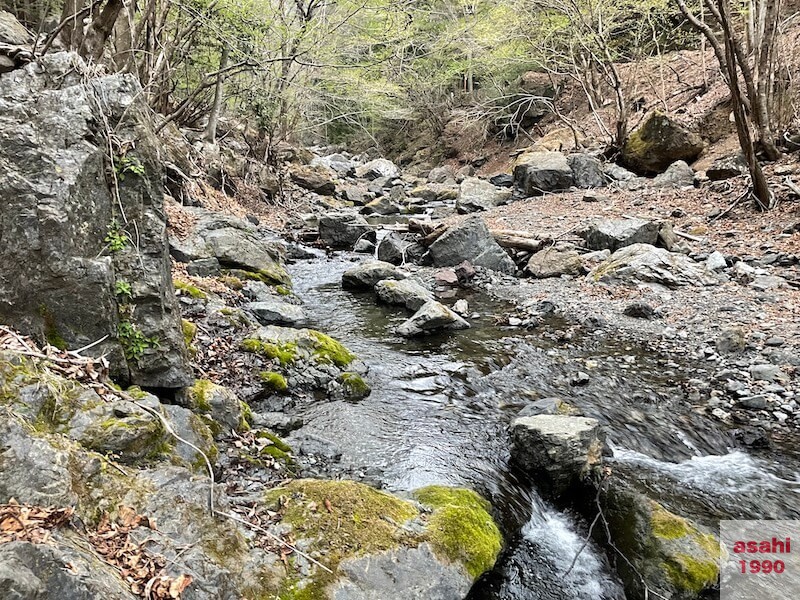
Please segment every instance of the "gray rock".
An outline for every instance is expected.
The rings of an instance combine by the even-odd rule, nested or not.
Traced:
[[[611,257],[593,269],[587,277],[591,280],[604,282],[619,281],[632,283],[645,282],[657,283],[669,287],[688,285],[716,285],[718,281],[715,276],[702,265],[681,254],[671,253],[664,249],[645,244],[638,243],[618,249]]]
[[[374,286],[379,299],[388,304],[404,306],[409,309],[415,311],[419,310],[425,303],[434,299],[433,293],[415,281],[407,280],[386,280],[380,281]]]
[[[711,271],[721,271],[727,267],[727,263],[725,257],[718,251],[714,251],[707,257],[706,262],[706,267]]]
[[[321,241],[331,248],[353,248],[356,243],[362,239],[375,243],[378,238],[374,228],[360,215],[350,212],[338,212],[323,215],[319,220],[319,233]]]
[[[281,301],[273,297],[270,299],[264,299],[260,301],[247,303],[242,306],[243,309],[253,314],[258,322],[263,325],[286,325],[294,327],[301,327],[307,324],[308,320],[306,313],[300,306]]]
[[[106,337],[105,341],[93,347],[87,354],[107,356],[115,380],[168,388],[184,386],[193,379],[180,326],[180,315],[172,285],[164,213],[163,167],[149,111],[136,78],[130,74],[88,78],[84,63],[74,54],[54,53],[0,78],[0,165],[0,195],[4,203],[0,216],[0,265],[0,322],[54,345],[76,349]],[[136,358],[126,359],[119,327],[120,302],[115,291],[115,281],[130,283],[132,297],[123,299],[130,308],[127,323],[144,337],[159,341],[150,345]],[[108,139],[106,126],[120,139],[136,140],[135,148],[118,160],[118,195],[106,184]],[[112,236],[116,243],[114,250],[106,240]]]
[[[749,370],[751,376],[754,380],[758,380],[770,382],[784,382],[788,381],[788,377],[786,375],[777,365],[767,364],[752,365]]]
[[[688,130],[665,115],[655,111],[647,118],[645,122],[630,135],[623,148],[622,153],[623,164],[641,175],[662,173],[673,163],[680,160],[690,163],[696,159],[704,148],[704,144],[699,135]]]
[[[599,250],[608,249],[613,252],[623,247],[635,244],[646,244],[655,245],[657,241],[660,227],[658,222],[639,219],[619,219],[617,220],[604,220],[591,225],[586,229],[577,233],[586,241],[586,246],[591,250]]]
[[[680,160],[671,164],[664,173],[657,175],[653,180],[650,185],[655,188],[667,188],[678,189],[694,186],[694,172],[685,161]]]
[[[198,380],[194,385],[179,391],[175,397],[175,403],[194,412],[207,414],[217,423],[223,426],[225,430],[214,435],[226,435],[232,430],[236,431],[242,429],[244,424],[244,413],[242,403],[234,392],[230,389],[207,380]]]
[[[634,302],[627,305],[623,311],[623,314],[634,318],[651,319],[655,316],[655,311],[653,307],[646,303],[642,302]]]
[[[527,263],[526,270],[530,275],[536,278],[542,278],[557,277],[563,275],[580,275],[583,271],[583,262],[579,254],[573,250],[559,250],[554,247],[549,247],[534,254]]]
[[[741,352],[745,349],[746,341],[744,331],[736,327],[723,329],[717,338],[715,343],[717,351],[721,354],[733,354]]]
[[[463,214],[488,210],[505,203],[511,198],[512,192],[508,189],[497,187],[486,181],[472,177],[467,177],[461,182],[460,187],[459,196],[456,202],[456,208],[457,212]]]
[[[207,421],[190,410],[186,408],[174,405],[164,405],[163,409],[166,416],[176,434],[193,445],[200,450],[202,454],[192,447],[185,443],[176,443],[174,454],[188,467],[199,472],[207,472],[207,466],[203,454],[208,458],[214,468],[216,466],[217,450],[215,446],[212,432]]]
[[[505,173],[499,173],[494,175],[489,178],[489,182],[494,185],[500,187],[505,187],[509,188],[513,187],[514,183],[513,175]]]
[[[381,241],[378,245],[377,252],[377,257],[379,260],[393,264],[400,265],[409,262],[415,262],[419,260],[425,252],[425,248],[413,239],[395,232],[390,232]]]
[[[371,161],[363,165],[356,168],[356,176],[363,179],[374,180],[378,178],[383,178],[392,179],[400,177],[401,173],[400,169],[391,161],[383,158],[379,158]]]
[[[431,333],[442,330],[451,330],[466,329],[470,327],[468,322],[444,305],[434,300],[429,300],[410,318],[398,327],[397,333],[405,337],[413,337]]]
[[[407,277],[392,264],[380,261],[369,261],[360,264],[355,267],[344,272],[342,276],[342,287],[347,289],[360,290],[368,290],[373,288],[379,281],[386,280],[401,280]]]
[[[376,250],[376,247],[374,243],[368,240],[364,239],[360,239],[354,246],[353,251],[357,253],[374,254]]]
[[[714,161],[711,166],[707,169],[706,174],[709,180],[714,181],[724,180],[739,176],[746,175],[749,173],[747,165],[741,154],[732,156],[719,158]]]
[[[311,161],[310,166],[315,167],[320,166],[333,171],[340,177],[346,177],[354,174],[356,165],[354,161],[341,154],[338,153],[322,157],[316,157]]]
[[[331,596],[333,600],[417,600],[423,598],[427,600],[459,600],[465,597],[472,584],[472,580],[462,567],[442,561],[434,555],[428,544],[423,544],[416,548],[401,548],[383,553],[369,555],[343,561],[338,568],[342,576],[332,589]]]
[[[573,175],[574,184],[576,187],[585,189],[605,187],[606,181],[603,172],[603,166],[600,160],[593,156],[588,154],[572,154],[567,157],[568,163]]]
[[[603,443],[598,421],[590,418],[559,415],[537,415],[515,419],[511,425],[512,448],[512,459],[537,481],[543,483],[546,493],[555,498],[560,498],[589,473],[590,468],[601,462]]]
[[[457,199],[459,194],[459,188],[454,185],[446,184],[438,184],[430,183],[422,186],[415,187],[409,194],[412,200],[418,198],[427,203],[451,201]]]
[[[336,187],[333,180],[334,176],[330,169],[322,166],[300,165],[293,165],[290,169],[290,177],[297,185],[315,193],[326,196],[330,196],[335,193]]]
[[[193,207],[184,207],[183,210],[189,213],[195,220],[194,227],[188,236],[182,239],[171,235],[170,242],[171,252],[176,261],[187,262],[203,259],[216,258],[221,267],[239,269],[260,274],[277,284],[289,284],[291,280],[283,264],[285,250],[283,244],[275,237],[269,236],[250,222],[233,216]]]
[[[33,39],[32,35],[17,19],[12,13],[0,9],[0,44],[12,46],[21,46],[30,43]]]
[[[345,185],[340,188],[339,192],[342,198],[351,202],[357,206],[362,206],[372,199],[373,195],[369,191],[365,185]]]
[[[400,213],[401,209],[398,205],[393,202],[390,196],[384,195],[367,203],[360,211],[364,214],[370,214],[387,215]]]
[[[428,175],[428,181],[435,184],[441,184],[454,179],[455,174],[451,167],[447,166],[440,166],[442,167],[437,167],[431,170]]]
[[[208,277],[220,274],[220,265],[218,260],[214,257],[194,260],[188,263],[186,267],[187,275],[199,277]]]
[[[531,196],[551,192],[564,191],[574,185],[573,173],[565,156],[559,152],[529,152],[520,156],[515,163],[513,173],[516,188],[525,194]]]
[[[465,261],[469,261],[472,265],[486,268],[504,273],[512,274],[516,272],[516,266],[509,256],[497,243],[489,231],[484,221],[479,217],[475,216],[469,218],[460,224],[450,228],[429,246],[429,250],[434,266],[440,267],[447,266],[455,266]]]
[[[608,163],[603,166],[603,171],[605,175],[618,182],[625,182],[637,179],[637,175],[634,173],[615,163]]]

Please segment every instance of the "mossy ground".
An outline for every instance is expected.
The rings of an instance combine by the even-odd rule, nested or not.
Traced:
[[[452,488],[441,486],[430,486],[416,491],[414,497],[423,505],[432,509],[426,534],[429,542],[436,553],[447,557],[450,561],[463,564],[473,578],[492,568],[502,546],[502,536],[489,512],[491,505],[472,490]]]

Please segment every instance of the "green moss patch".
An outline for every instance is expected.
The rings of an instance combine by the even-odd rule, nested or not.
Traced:
[[[294,363],[297,358],[297,344],[293,342],[277,343],[265,342],[261,340],[253,338],[244,339],[241,345],[242,350],[260,355],[269,359],[277,359],[282,366],[286,366]]]
[[[178,279],[174,279],[173,284],[176,290],[178,290],[195,299],[206,299],[207,295],[204,291],[188,282]]]
[[[344,345],[327,335],[315,330],[308,330],[309,333],[316,341],[313,354],[316,361],[329,364],[333,364],[340,367],[346,367],[355,360],[356,356],[345,347]]]
[[[691,592],[695,594],[716,583],[719,576],[719,567],[717,562],[708,560],[699,560],[687,554],[677,554],[662,565],[669,579],[677,588]]]
[[[259,377],[265,389],[275,392],[282,393],[288,391],[288,383],[285,376],[284,376],[279,373],[267,371],[259,372]]]
[[[344,389],[345,397],[351,399],[360,399],[368,396],[371,392],[371,388],[359,374],[352,372],[345,372],[340,374],[337,379]]]
[[[211,411],[211,395],[216,384],[206,379],[199,379],[188,390],[189,397],[192,401],[197,409],[206,412]]]
[[[502,546],[502,536],[490,514],[490,504],[471,490],[452,488],[441,486],[429,486],[416,491],[413,496],[423,505],[432,509],[426,534],[434,552],[447,558],[451,561],[463,564],[473,578],[492,568]]]

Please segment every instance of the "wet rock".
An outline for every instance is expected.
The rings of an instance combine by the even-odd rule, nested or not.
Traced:
[[[290,169],[290,178],[299,186],[315,193],[325,196],[331,196],[335,193],[336,187],[333,178],[333,174],[328,168],[320,166],[304,165],[293,165]]]
[[[517,415],[517,417],[524,417],[540,415],[571,415],[577,411],[566,402],[558,398],[550,397],[537,400],[525,406]]]
[[[714,251],[707,257],[706,262],[706,267],[711,271],[721,271],[727,267],[727,263],[725,257],[718,251]]]
[[[716,340],[716,349],[721,354],[733,354],[741,352],[745,349],[746,341],[744,331],[740,328],[734,327],[725,329],[720,333]]]
[[[685,161],[680,160],[673,163],[667,168],[665,172],[656,176],[651,183],[651,187],[658,188],[667,188],[678,189],[694,186],[694,172]]]
[[[380,261],[368,261],[344,272],[342,276],[342,287],[347,289],[360,290],[371,290],[380,280],[401,280],[407,277],[393,265],[389,263]]]
[[[189,235],[181,239],[174,235],[170,237],[170,252],[177,261],[185,262],[215,258],[222,267],[240,269],[256,274],[269,281],[278,284],[288,284],[291,280],[283,265],[284,249],[276,237],[268,237],[254,225],[243,219],[199,208],[183,207],[195,220],[194,226]]]
[[[459,197],[456,202],[456,211],[461,214],[464,214],[488,210],[505,203],[511,198],[511,191],[507,189],[497,187],[490,183],[481,179],[471,177],[467,177],[460,185]]]
[[[671,253],[664,249],[645,244],[638,243],[618,249],[611,257],[593,269],[587,276],[590,280],[608,282],[619,281],[632,283],[641,282],[657,283],[669,287],[689,285],[714,285],[719,282],[704,266],[681,254]]]
[[[573,173],[565,156],[559,152],[529,152],[522,155],[516,160],[513,172],[516,189],[529,196],[541,195],[547,192],[554,192],[567,190],[574,185]]]
[[[416,262],[420,259],[425,252],[425,248],[418,243],[413,239],[395,232],[390,232],[381,241],[378,245],[377,254],[377,258],[382,261],[397,265]]]
[[[171,281],[169,254],[165,235],[163,167],[148,108],[136,78],[130,75],[90,77],[84,63],[73,53],[54,53],[0,78],[0,106],[15,106],[0,113],[0,164],[0,195],[4,202],[0,217],[0,259],[4,275],[0,290],[0,322],[57,347],[77,349],[105,337],[105,341],[89,349],[88,355],[106,355],[113,375],[117,380],[174,389],[189,383],[192,376],[180,326],[180,316]],[[107,127],[121,139],[136,140],[136,146],[123,157],[118,157],[117,168],[125,171],[115,194],[105,180],[109,169]],[[126,348],[125,332],[137,331],[146,339],[156,340],[134,358]],[[131,283],[131,297],[120,302],[115,292],[116,282]],[[125,328],[120,330],[120,305],[130,306]]]
[[[413,337],[431,333],[442,330],[453,330],[466,329],[470,327],[468,322],[444,305],[434,300],[429,300],[410,318],[398,327],[397,333],[405,337]]]
[[[434,299],[433,293],[420,284],[411,280],[406,279],[404,280],[386,280],[380,281],[374,286],[379,299],[388,304],[404,306],[409,309],[415,311],[419,310],[424,304]]]
[[[340,177],[347,177],[355,174],[356,163],[342,154],[337,153],[322,157],[315,157],[310,164],[311,167],[321,167],[332,170]]]
[[[613,252],[623,247],[635,244],[646,244],[655,245],[657,241],[660,227],[658,222],[639,219],[619,219],[617,220],[603,220],[591,225],[586,229],[577,233],[586,241],[587,248],[591,250],[599,250],[608,249]]]
[[[350,212],[339,212],[335,213],[328,213],[320,217],[318,228],[321,241],[331,248],[350,249],[361,239],[365,239],[373,243],[378,239],[375,230],[361,215]]]
[[[394,163],[387,159],[381,158],[371,161],[361,166],[357,167],[355,172],[357,177],[370,180],[374,180],[378,178],[382,178],[393,179],[401,176],[401,171]]]
[[[526,270],[530,275],[536,278],[542,278],[557,277],[563,275],[580,275],[583,271],[583,263],[578,253],[573,250],[560,250],[553,247],[549,247],[534,254],[527,263]]]
[[[257,321],[263,325],[268,325],[272,324],[299,327],[307,323],[308,319],[302,307],[273,298],[269,299],[264,299],[260,301],[247,303],[242,306],[243,309],[253,314]]]
[[[467,260],[474,265],[505,273],[512,274],[516,272],[516,266],[509,256],[497,243],[492,236],[483,220],[476,216],[469,218],[460,224],[452,227],[431,244],[429,250],[434,266],[455,266]]]
[[[568,164],[573,174],[574,184],[576,187],[585,189],[605,187],[606,181],[603,172],[603,166],[599,159],[589,154],[572,154],[567,157]]]
[[[354,246],[353,251],[357,253],[371,254],[371,255],[375,253],[376,247],[374,243],[368,240],[364,239],[360,239]]]
[[[629,168],[642,175],[663,173],[673,162],[681,160],[690,163],[696,159],[704,148],[703,142],[699,135],[686,129],[668,117],[658,112],[653,112],[645,122],[630,135],[623,148],[622,153],[623,163]]]
[[[655,308],[644,302],[634,302],[627,305],[623,311],[623,314],[634,318],[651,319],[655,317]]]
[[[555,498],[561,498],[587,475],[592,467],[600,463],[603,445],[602,437],[597,420],[583,417],[544,414],[514,419],[511,426],[512,448],[512,459],[537,482],[541,482],[546,493]]]
[[[724,180],[748,174],[749,173],[747,165],[743,157],[739,154],[732,156],[719,158],[714,161],[711,166],[707,169],[706,174],[709,180],[714,181]]]

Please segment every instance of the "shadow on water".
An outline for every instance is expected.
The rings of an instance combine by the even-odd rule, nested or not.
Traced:
[[[699,411],[688,410],[680,384],[692,375],[667,359],[606,337],[604,333],[564,336],[567,325],[554,320],[531,332],[496,325],[495,319],[509,308],[480,294],[469,295],[470,310],[481,315],[470,319],[473,329],[410,341],[396,335],[393,330],[409,316],[403,309],[376,304],[373,294],[354,294],[340,289],[341,274],[356,263],[345,256],[299,262],[290,268],[297,292],[316,326],[342,341],[368,365],[372,394],[359,402],[313,402],[302,414],[306,425],[289,439],[302,450],[304,436],[327,440],[341,453],[341,462],[393,491],[408,491],[429,484],[468,486],[490,498],[507,539],[512,539],[501,560],[502,576],[481,580],[470,595],[471,599],[623,598],[599,550],[586,548],[567,578],[558,573],[569,565],[583,540],[575,521],[545,505],[529,484],[510,473],[508,425],[522,407],[536,399],[557,396],[601,422],[615,451],[614,468],[629,473],[642,489],[673,500],[672,505],[706,517],[710,523],[722,516],[797,516],[798,499],[795,469],[733,451],[733,438]],[[590,374],[587,385],[574,385],[579,370]]]

